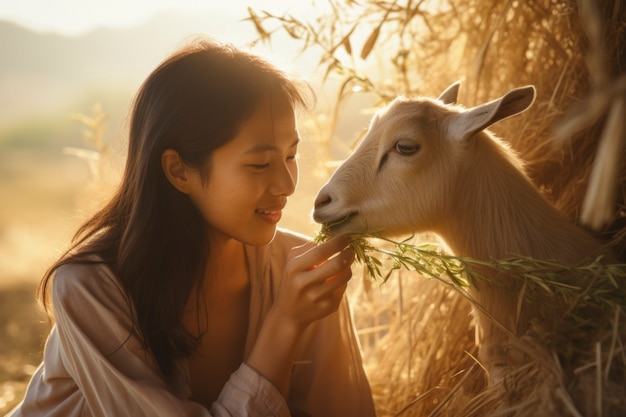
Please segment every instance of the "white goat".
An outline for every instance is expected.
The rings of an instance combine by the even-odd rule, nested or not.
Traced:
[[[572,265],[599,252],[601,246],[550,204],[540,193],[525,174],[522,162],[508,146],[485,129],[496,122],[526,110],[534,101],[535,89],[531,86],[515,89],[496,100],[468,109],[455,105],[459,83],[448,88],[438,99],[424,98],[414,99],[398,98],[374,117],[366,135],[355,151],[336,171],[317,196],[313,216],[318,223],[331,224],[338,222],[330,231],[336,233],[377,232],[389,237],[428,231],[436,232],[455,254],[480,259],[500,259],[520,255]],[[518,295],[510,278],[498,276],[504,286],[483,286],[471,294],[488,315],[477,311],[479,352],[481,360],[492,373],[502,366],[519,364],[521,356],[505,349],[508,334],[520,335],[526,333],[537,309],[523,302],[518,313]]]

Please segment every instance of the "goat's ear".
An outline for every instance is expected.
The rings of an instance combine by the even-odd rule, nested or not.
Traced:
[[[531,106],[535,98],[535,90],[534,86],[528,86],[517,88],[510,91],[502,97],[498,99],[466,110],[453,117],[450,121],[448,127],[448,131],[456,140],[463,140],[501,120],[522,112]]]
[[[438,100],[442,101],[445,104],[456,104],[458,96],[458,93],[460,85],[460,81],[456,81],[456,82],[452,84],[448,87],[439,95]]]

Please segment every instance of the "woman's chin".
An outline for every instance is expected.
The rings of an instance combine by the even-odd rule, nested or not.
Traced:
[[[264,246],[272,242],[276,235],[276,227],[274,227],[272,231],[264,231],[254,236],[251,236],[245,243],[251,246]]]

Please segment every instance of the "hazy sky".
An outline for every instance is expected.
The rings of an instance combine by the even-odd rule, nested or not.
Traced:
[[[267,8],[273,11],[292,10],[300,8],[304,5],[310,5],[310,1],[302,0],[124,0],[0,0],[0,20],[12,21],[34,30],[46,32],[54,32],[69,35],[79,34],[97,27],[126,27],[135,25],[144,21],[161,12],[174,10],[187,11],[216,10],[221,9],[239,11],[245,17],[247,5],[256,9]]]

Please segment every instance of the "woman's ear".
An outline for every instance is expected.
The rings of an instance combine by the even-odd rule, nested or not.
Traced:
[[[167,179],[176,189],[185,194],[189,194],[191,187],[191,178],[189,170],[180,156],[178,152],[172,149],[167,149],[162,153],[161,160],[162,168]]]

